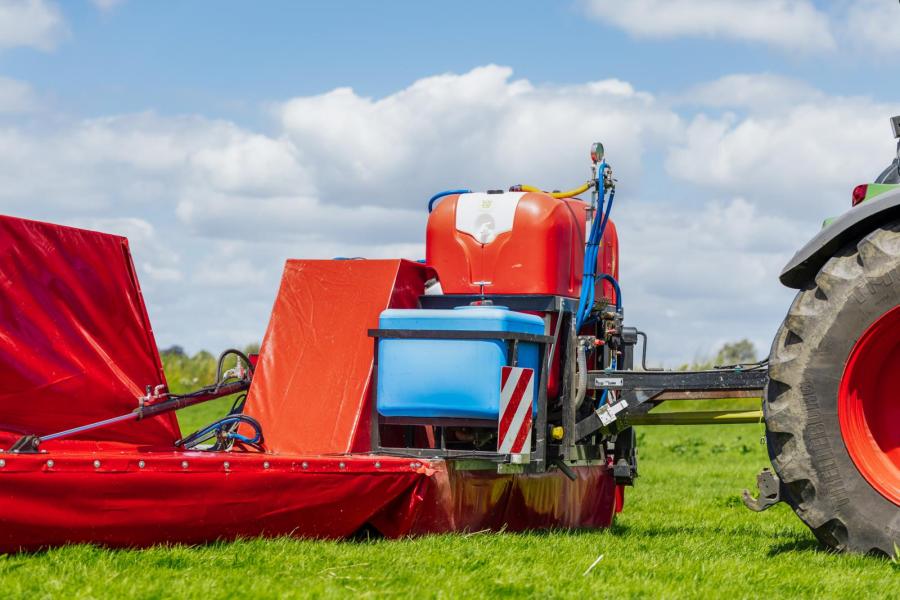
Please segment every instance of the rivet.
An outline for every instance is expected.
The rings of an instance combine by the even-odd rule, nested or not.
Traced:
[[[228,470],[230,467],[230,463],[227,461],[226,461],[223,463],[224,469]]]
[[[145,468],[146,464],[144,460],[139,460],[138,465],[139,468],[141,469]]]
[[[301,463],[301,466],[303,470],[308,469],[308,462],[305,461]]]
[[[263,463],[263,468],[265,469],[269,469],[270,467],[270,463],[267,461]]]
[[[48,459],[50,460],[47,460],[46,465],[48,468],[52,468],[54,465],[55,464],[53,460],[52,459]]]
[[[4,459],[0,459],[0,468],[2,468],[6,466],[6,462]]]
[[[380,469],[381,467],[381,465],[380,461],[376,461],[374,465],[376,469]]]
[[[183,469],[187,469],[189,465],[187,461],[182,461],[181,465]]]
[[[102,463],[98,460],[94,460],[93,463],[94,468],[100,468],[101,464]]]
[[[344,462],[340,462],[339,464],[339,468],[343,470],[344,468],[345,470],[346,466]]]

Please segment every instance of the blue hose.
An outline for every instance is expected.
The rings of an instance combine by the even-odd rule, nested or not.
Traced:
[[[607,204],[605,190],[603,186],[603,174],[607,163],[601,163],[598,168],[598,209],[599,213],[594,219],[585,251],[581,293],[576,314],[576,329],[580,330],[590,314],[595,300],[596,266],[599,249],[611,211],[615,195],[615,187],[610,192]],[[620,298],[617,292],[617,309],[621,309]],[[614,282],[614,287],[618,290],[618,284]]]
[[[597,277],[611,283],[614,289],[615,293],[615,304],[617,312],[622,311],[622,299],[621,294],[620,287],[616,279],[612,275],[608,274],[602,274]]]
[[[457,189],[455,190],[449,190],[438,193],[431,197],[428,203],[428,212],[431,213],[433,209],[434,204],[440,199],[446,196],[457,194],[471,193],[471,190],[467,189]]]
[[[188,450],[217,433],[222,433],[228,438],[235,439],[249,445],[257,445],[261,443],[263,437],[261,425],[254,419],[246,415],[238,414],[231,414],[175,442],[175,446],[182,446]],[[242,423],[248,424],[254,431],[254,436],[251,438],[230,430],[232,426]]]

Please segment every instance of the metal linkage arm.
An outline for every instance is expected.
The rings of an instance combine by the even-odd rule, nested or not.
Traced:
[[[576,424],[575,436],[579,440],[629,414],[643,411],[641,405],[667,393],[676,392],[684,393],[683,399],[690,399],[692,391],[698,396],[708,398],[715,393],[720,397],[746,396],[748,392],[762,392],[768,381],[767,369],[729,369],[702,371],[590,371],[588,379],[588,389],[606,389],[619,391],[619,397],[615,402],[599,407],[587,417]]]
[[[63,431],[42,435],[26,435],[15,442],[10,448],[10,452],[19,453],[36,453],[41,443],[53,440],[65,438],[86,432],[104,428],[119,423],[127,421],[137,421],[157,415],[177,410],[247,390],[250,385],[250,379],[241,379],[236,381],[224,383],[201,389],[191,393],[179,396],[173,395],[166,395],[164,399],[151,404],[143,404],[133,411],[111,418],[74,427]]]

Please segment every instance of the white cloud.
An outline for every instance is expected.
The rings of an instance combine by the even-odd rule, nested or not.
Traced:
[[[26,83],[12,79],[0,76],[0,114],[7,113],[18,113],[29,112],[36,109],[38,105],[37,97],[30,85]]]
[[[53,50],[61,40],[68,35],[68,29],[57,4],[44,0],[0,0],[0,49],[20,46],[31,47],[46,51]]]
[[[419,209],[436,187],[458,187],[463,184],[483,188],[495,188],[517,183],[550,186],[580,182],[585,178],[588,146],[598,138],[616,149],[621,174],[637,178],[641,155],[648,144],[663,144],[678,127],[678,118],[648,94],[636,92],[628,83],[612,80],[562,87],[538,87],[525,80],[513,80],[510,68],[489,65],[461,75],[448,74],[421,79],[405,89],[380,99],[362,97],[346,87],[318,96],[294,98],[275,110],[303,161],[312,168],[321,197],[353,205],[373,203]]]
[[[846,8],[846,14],[842,20],[845,25],[845,31],[848,41],[848,45],[865,50],[872,50],[896,58],[896,54],[900,49],[900,34],[898,30],[900,26],[900,3],[889,0],[855,0]]]
[[[808,0],[629,0],[625,2],[617,0],[584,0],[589,15],[596,20],[622,29],[635,37],[652,38],[699,37],[727,39],[768,44],[787,50],[816,51],[834,49],[836,44],[827,15]]]
[[[205,286],[214,287],[224,287],[254,285],[260,285],[265,279],[265,274],[247,258],[225,257],[224,259],[214,263],[202,263],[194,274],[194,281]]]
[[[231,193],[253,195],[264,197],[282,193],[314,193],[314,184],[306,168],[300,164],[295,146],[287,138],[274,139],[261,135],[232,129],[220,145],[200,148],[189,157],[190,165],[203,177],[213,189]]]
[[[679,95],[677,101],[681,104],[716,108],[745,109],[756,113],[768,111],[782,111],[787,107],[801,103],[817,102],[823,99],[825,95],[815,88],[804,82],[782,76],[770,74],[732,74],[716,80],[698,85]]]
[[[751,203],[739,197],[727,201],[711,201],[696,207],[684,207],[626,198],[616,217],[621,243],[621,282],[626,309],[626,319],[650,334],[649,356],[652,362],[676,366],[698,356],[709,355],[723,343],[749,337],[761,354],[767,352],[776,328],[787,309],[794,292],[778,286],[777,279],[780,270],[799,244],[815,232],[815,221],[793,222],[771,210]]]
[[[872,180],[895,154],[887,123],[893,107],[864,98],[828,97],[818,93],[801,102],[795,101],[794,85],[788,85],[786,92],[771,91],[772,97],[785,97],[785,104],[776,112],[770,104],[759,110],[747,105],[743,117],[731,112],[718,117],[700,113],[688,125],[683,143],[673,146],[669,151],[666,166],[671,176],[677,179],[723,191],[748,194],[756,201],[769,202],[781,212],[822,216],[845,210],[851,189],[858,183]],[[773,82],[765,78],[763,88]]]

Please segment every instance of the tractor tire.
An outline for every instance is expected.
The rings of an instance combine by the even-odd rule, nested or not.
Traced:
[[[781,481],[782,497],[824,545],[839,551],[893,555],[900,540],[900,220],[881,227],[837,253],[797,295],[772,345],[769,366],[770,379],[763,400],[767,443],[772,464]]]

